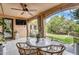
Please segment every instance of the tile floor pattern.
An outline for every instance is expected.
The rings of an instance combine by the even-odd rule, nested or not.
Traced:
[[[19,42],[25,42],[26,40],[26,38],[19,38],[19,39],[7,41],[6,44],[3,45],[5,45],[3,53],[3,55],[19,55],[18,51],[17,50],[16,43]],[[73,55],[73,54],[67,51],[63,51],[65,52],[62,54],[67,55]],[[58,43],[53,41],[53,44],[60,44]],[[33,39],[33,38],[32,37],[32,39]]]

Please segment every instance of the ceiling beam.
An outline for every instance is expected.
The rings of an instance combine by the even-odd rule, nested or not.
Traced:
[[[25,19],[26,20],[28,18],[17,16],[12,16],[8,15],[4,14],[4,15],[2,14],[0,14],[0,17],[4,18],[10,18],[21,19]],[[5,15],[5,17],[3,16]]]
[[[79,4],[77,3],[63,3],[61,4],[56,6],[51,8],[52,9],[49,9],[39,14],[45,14],[46,17],[52,14],[66,10],[67,10],[75,6],[79,6]]]
[[[43,12],[39,13],[39,14],[34,16],[35,17],[28,18],[28,22],[29,21],[37,16],[38,16],[41,15],[40,16],[43,15],[44,15],[44,18],[49,16],[57,12],[58,12],[69,9],[72,7],[77,6],[79,6],[79,3],[62,3],[49,9]]]

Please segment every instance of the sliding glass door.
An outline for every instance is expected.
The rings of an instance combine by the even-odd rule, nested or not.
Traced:
[[[12,38],[13,36],[13,20],[8,18],[4,18],[4,37],[7,38]]]

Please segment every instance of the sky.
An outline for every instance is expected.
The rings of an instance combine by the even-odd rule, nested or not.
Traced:
[[[46,20],[46,23],[48,23],[48,22],[52,17],[57,16],[63,16],[67,19],[71,19],[72,18],[72,14],[70,10],[65,10],[67,11],[60,12],[48,17]]]

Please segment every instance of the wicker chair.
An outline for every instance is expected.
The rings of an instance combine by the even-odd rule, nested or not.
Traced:
[[[41,49],[42,54],[45,55],[62,55],[65,49],[66,48],[62,45],[53,45],[51,46],[46,49],[45,48]]]
[[[19,51],[20,55],[35,55],[36,53],[36,49],[34,48],[30,48],[26,43],[22,42],[18,42],[17,44],[16,42],[17,49],[18,47],[18,53]]]

